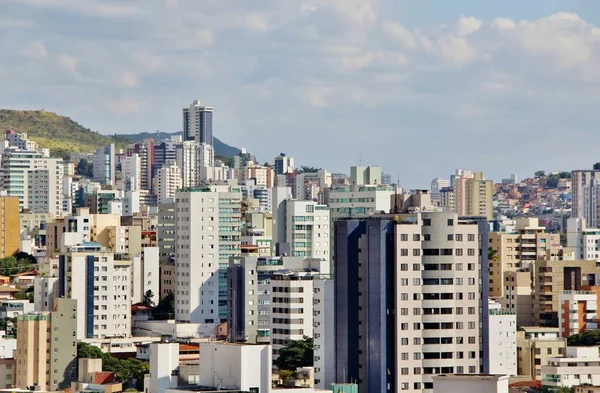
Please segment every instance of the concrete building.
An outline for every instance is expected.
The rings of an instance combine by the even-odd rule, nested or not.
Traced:
[[[600,190],[600,170],[573,170],[571,174],[572,187],[571,192],[571,202],[572,208],[571,217],[578,218],[585,218],[590,227],[597,228],[599,223],[598,194]]]
[[[454,212],[456,208],[456,204],[454,190],[452,187],[445,187],[440,190],[440,197],[439,206],[444,208],[444,211]]]
[[[132,284],[131,288],[132,292],[132,304],[142,302],[147,291],[151,291],[154,295],[153,302],[158,303],[160,292],[160,284],[159,251],[159,247],[143,247],[139,255],[132,257]]]
[[[154,159],[154,140],[151,138],[147,138],[141,142],[135,143],[129,146],[126,151],[126,156],[132,156],[137,154],[139,157],[140,189],[150,191],[148,192],[154,193],[152,186]]]
[[[64,171],[62,159],[44,157],[39,152],[10,148],[5,150],[1,158],[2,187],[8,196],[18,197],[20,209],[27,209],[35,213],[50,213],[56,216],[60,216],[62,212],[63,198],[63,175]]]
[[[132,264],[128,257],[108,252],[98,243],[82,243],[81,245],[69,247],[67,253],[60,256],[61,286],[61,294],[70,299],[75,299],[81,315],[85,316],[77,319],[77,339],[115,337],[129,337],[131,333],[131,291],[132,275],[131,268]]]
[[[159,250],[159,257],[161,262],[166,262],[175,257],[176,251],[176,237],[175,233],[176,227],[175,203],[168,203],[158,205],[158,216],[157,235]]]
[[[273,239],[276,255],[288,255],[300,257],[319,258],[329,263],[331,246],[330,241],[330,212],[328,207],[312,201],[302,201],[280,198],[280,192],[289,195],[289,189],[284,189],[277,187],[275,189],[276,196],[273,200]],[[329,271],[320,271],[324,274],[329,274]]]
[[[166,296],[170,293],[175,294],[177,289],[176,268],[175,261],[168,261],[164,262],[160,265],[160,275],[161,279],[160,284],[160,300]]]
[[[537,218],[520,218],[516,220],[516,229],[514,233],[496,232],[490,232],[489,237],[490,241],[489,245],[495,253],[495,258],[489,261],[489,297],[504,297],[506,286],[504,280],[505,272],[515,272],[520,269],[527,268],[537,260],[545,257],[548,249],[560,247],[560,234],[551,234],[546,232],[545,227],[540,226]]]
[[[106,146],[99,148],[92,157],[93,169],[93,180],[104,185],[115,185],[115,168],[116,164],[115,157],[115,144],[110,144]]]
[[[595,260],[600,262],[600,230],[597,226],[591,228],[587,226],[587,222],[585,218],[580,218],[572,217],[567,220],[567,247],[574,251],[577,259],[588,260]]]
[[[493,192],[493,183],[490,179],[486,181],[482,172],[476,172],[457,170],[455,175],[452,176],[452,187],[454,195],[454,212],[462,216],[481,216],[485,217],[489,220],[493,218],[493,208],[492,204]]]
[[[509,375],[503,375],[477,374],[475,375],[461,374],[445,374],[432,376],[433,382],[433,393],[478,393],[482,392],[491,393],[505,393],[509,392]]]
[[[504,283],[505,287],[504,296],[500,299],[503,309],[510,311],[515,313],[517,326],[534,326],[532,283],[531,272],[526,270],[519,270],[505,272],[504,279]]]
[[[164,393],[166,389],[178,387],[178,373],[180,364],[179,343],[175,342],[164,341],[150,344],[150,375],[149,379],[145,385],[145,392],[150,393]]]
[[[295,171],[294,170],[294,157],[289,157],[284,153],[280,153],[280,156],[275,157],[274,162],[274,169],[275,175],[280,175]]]
[[[571,387],[587,384],[592,385],[600,385],[600,364],[599,347],[595,346],[591,347],[566,347],[566,356],[547,358],[547,365],[542,365],[542,384],[550,388]]]
[[[60,281],[59,277],[50,277],[36,276],[34,282],[34,311],[40,312],[45,311],[51,311],[56,299],[60,298],[60,288],[59,290]]]
[[[518,376],[526,376],[535,380],[541,380],[542,376],[542,367],[548,363],[548,359],[555,357],[559,357],[565,355],[566,339],[559,336],[559,328],[535,327],[521,327],[517,332],[517,360]]]
[[[574,260],[574,253],[567,249],[552,249],[547,251],[546,258],[538,260],[535,264],[533,278],[534,321],[536,325],[558,327],[560,306],[558,294],[563,291],[578,291],[600,284],[600,268],[595,261],[588,261]]]
[[[154,180],[155,184],[154,188],[156,192],[158,200],[158,204],[172,203],[174,200],[176,191],[182,187],[182,181],[180,168],[174,163],[169,163],[162,166],[158,171]]]
[[[198,185],[201,178],[200,169],[198,166],[199,162],[199,147],[197,143],[193,141],[184,141],[182,144],[177,146],[176,156],[177,158],[177,165],[180,169],[183,188],[194,187]]]
[[[321,279],[313,280],[313,314],[314,364],[314,384],[316,388],[323,389],[329,389],[336,380],[335,339],[336,330],[335,317],[335,297],[334,280],[323,276]]]
[[[211,107],[201,105],[199,100],[194,100],[189,108],[183,108],[183,137],[184,141],[194,141],[198,143],[204,143],[213,146],[213,108]]]
[[[562,337],[568,337],[574,334],[579,334],[589,330],[599,329],[599,319],[597,311],[597,305],[599,304],[600,290],[599,286],[594,286],[586,290],[571,290],[561,291],[558,296],[559,298],[559,323],[560,333]]]
[[[488,322],[489,330],[487,336],[483,338],[487,342],[488,357],[489,361],[484,366],[484,372],[487,374],[506,375],[511,376],[517,375],[517,353],[516,336],[517,324],[515,312],[502,310],[500,303],[490,301],[489,305]]]
[[[16,387],[26,389],[35,385],[49,391],[54,391],[67,388],[77,377],[76,357],[77,353],[76,335],[77,305],[75,300],[69,299],[56,299],[55,307],[52,312],[34,313],[19,315],[17,323],[16,380]]]
[[[141,165],[140,154],[134,153],[125,158],[123,165],[122,176],[122,182],[123,184],[121,188],[124,191],[137,191],[141,189],[142,170]]]
[[[19,198],[17,197],[0,196],[0,258],[14,255],[14,254],[19,251],[20,235],[20,231],[16,229],[20,227],[19,202]]]
[[[184,189],[176,193],[176,254],[177,284],[175,317],[177,321],[188,322],[218,323],[227,320],[227,283],[226,276],[229,258],[240,254],[241,218],[241,193],[238,187],[212,185],[200,188]]]
[[[405,389],[416,392],[433,390],[433,375],[443,373],[473,374],[481,372],[489,360],[485,358],[488,353],[483,339],[488,333],[488,303],[485,299],[487,292],[487,221],[474,219],[461,219],[454,213],[424,212],[374,216],[367,219],[335,221],[335,272],[336,374],[337,380],[356,380],[361,392],[393,392]],[[409,197],[405,211],[419,207]]]
[[[441,200],[441,190],[445,188],[450,187],[450,181],[446,179],[436,178],[432,180],[430,188],[431,198],[434,203],[438,203],[439,204]]]

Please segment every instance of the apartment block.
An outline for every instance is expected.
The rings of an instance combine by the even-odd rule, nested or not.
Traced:
[[[36,385],[48,391],[55,391],[67,388],[77,377],[76,357],[77,353],[76,331],[77,323],[77,301],[70,299],[56,299],[54,309],[50,312],[31,313],[18,316],[17,323],[17,347],[15,360],[16,366],[16,386],[22,390]]]
[[[175,315],[177,321],[199,323],[217,323],[227,320],[227,268],[229,264],[229,258],[240,254],[241,218],[241,191],[236,187],[214,185],[198,188],[184,189],[176,193],[176,271],[177,283]]]
[[[110,253],[98,243],[90,242],[68,248],[68,252],[60,256],[59,264],[61,283],[60,290],[61,294],[70,299],[75,299],[81,314],[87,317],[77,319],[77,339],[92,338],[127,337],[131,336],[131,306],[132,262],[128,256]]]
[[[143,247],[138,255],[132,256],[132,284],[131,286],[132,304],[142,302],[147,291],[151,291],[154,295],[154,302],[158,302],[160,294],[160,284],[159,251],[158,247]]]
[[[560,247],[560,235],[547,233],[544,226],[540,226],[537,218],[520,218],[516,220],[516,227],[514,233],[499,232],[489,232],[489,246],[495,251],[495,258],[489,261],[489,297],[504,297],[506,284],[504,281],[504,276],[506,272],[514,272],[522,268],[526,268],[538,259],[542,258],[546,255],[547,249]]]
[[[600,170],[573,170],[571,174],[572,187],[571,190],[571,200],[572,210],[571,217],[578,218],[585,218],[589,226],[597,228],[600,221],[599,217],[600,213],[598,203],[598,195],[600,191]]]
[[[559,293],[559,323],[560,333],[562,337],[568,337],[574,334],[578,334],[590,330],[598,329],[600,320],[597,309],[600,298],[600,287],[594,286],[586,290],[567,290]]]
[[[527,376],[535,380],[542,380],[542,366],[547,365],[550,358],[564,356],[566,347],[566,339],[561,337],[558,328],[546,327],[534,327],[520,327],[517,333],[518,376]]]
[[[517,326],[516,314],[513,311],[503,310],[499,303],[490,301],[489,305],[488,320],[489,332],[484,338],[484,352],[487,352],[489,361],[484,364],[484,374],[509,375],[517,375],[517,338],[516,334]]]
[[[181,170],[175,163],[169,163],[162,166],[158,171],[154,180],[155,184],[154,188],[158,198],[158,204],[172,203],[174,200],[176,191],[182,187]]]
[[[504,281],[505,289],[504,296],[500,299],[503,309],[510,311],[515,313],[517,326],[534,326],[533,300],[532,281],[532,272],[521,269],[517,271],[509,271],[504,273]]]
[[[99,148],[92,157],[92,162],[94,170],[93,173],[93,180],[105,185],[115,185],[115,170],[116,166],[115,149],[115,144],[110,144],[106,146]]]
[[[547,360],[547,365],[542,366],[542,384],[552,389],[555,389],[563,387],[570,388],[575,386],[584,385],[596,386],[600,385],[600,364],[599,347],[594,346],[590,347],[567,347],[565,357],[552,357]]]
[[[462,170],[457,170],[455,175],[451,177],[451,191],[446,187],[446,192],[452,192],[452,196],[446,195],[442,195],[442,206],[449,208],[451,200],[454,208],[454,212],[462,216],[480,216],[485,217],[489,220],[493,218],[493,208],[492,204],[493,192],[493,181],[485,179],[482,172],[474,172]]]
[[[600,268],[595,261],[583,261],[574,259],[574,253],[567,249],[552,249],[547,252],[546,258],[536,261],[534,270],[533,281],[534,323],[539,326],[559,327],[559,314],[560,310],[559,295],[562,291],[576,291],[598,285],[600,281]]]
[[[567,247],[574,251],[577,259],[588,260],[595,260],[600,262],[600,229],[596,227],[589,228],[585,218],[576,218],[574,217],[567,220]]]
[[[176,210],[175,203],[169,203],[167,204],[159,204],[158,209],[158,216],[157,235],[159,250],[159,257],[161,262],[166,262],[175,257],[176,251],[175,247],[176,245],[176,237],[175,232],[177,223],[175,214]]]
[[[19,201],[18,197],[1,196],[0,199],[0,258],[13,255],[19,251],[20,235],[20,231],[16,228],[20,228]]]
[[[487,283],[487,221],[475,219],[461,219],[455,213],[427,212],[374,216],[367,219],[335,221],[335,270],[336,380],[356,380],[360,391],[380,392],[408,390],[416,392],[431,392],[433,388],[432,376],[441,373],[472,374],[481,373],[489,355],[483,348],[483,338],[489,333],[488,320]]]
[[[392,186],[380,184],[364,184],[358,185],[354,183],[350,185],[333,186],[329,192],[328,206],[330,207],[332,220],[349,217],[355,217],[359,218],[367,215],[390,211],[391,206],[390,202],[391,196],[395,193],[396,189]]]

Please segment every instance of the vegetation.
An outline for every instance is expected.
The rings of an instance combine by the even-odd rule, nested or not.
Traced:
[[[550,176],[549,176],[546,181],[546,187],[551,188],[556,188],[560,179],[560,176],[555,174]]]
[[[536,171],[534,174],[535,177],[544,177],[545,175],[545,171],[541,170],[540,171]]]
[[[298,367],[304,367],[313,366],[313,356],[314,352],[313,348],[314,344],[312,338],[305,336],[302,340],[291,340],[287,342],[285,346],[280,349],[279,357],[274,361],[274,365],[280,370],[287,370],[295,372]]]
[[[114,372],[116,377],[117,381],[122,383],[126,386],[131,389],[135,388],[136,391],[143,391],[143,385],[144,375],[149,373],[149,363],[134,358],[128,359],[118,359],[109,354],[103,352],[97,347],[81,342],[77,343],[77,358],[83,358],[102,359],[102,367],[104,371]],[[128,389],[125,391],[134,391]]]
[[[29,258],[24,258],[18,259],[13,256],[9,256],[0,259],[0,275],[11,276],[20,273],[26,272],[36,267],[31,264],[31,263]]]
[[[488,247],[488,261],[496,261],[498,258],[498,253],[492,246]]]
[[[81,176],[87,177],[88,178],[92,178],[93,176],[93,163],[88,162],[86,159],[81,159],[77,165],[75,169],[75,174]]]
[[[232,157],[228,157],[220,155],[215,155],[215,160],[220,160],[224,162],[224,164],[231,168],[235,167],[234,166],[234,158]]]
[[[169,292],[164,298],[160,299],[158,304],[153,311],[153,315],[154,319],[159,320],[166,320],[174,318],[175,306],[175,297],[173,292]]]
[[[50,149],[53,156],[62,157],[68,157],[71,152],[93,152],[99,147],[114,143],[120,147],[125,147],[129,141],[125,139],[108,137],[84,127],[67,117],[60,116],[55,113],[42,110],[29,110],[25,111],[0,109],[0,129],[13,129],[19,132],[27,133],[30,138],[38,143],[41,147]]]
[[[572,335],[568,337],[567,342],[568,346],[591,346],[600,345],[600,329],[596,329],[594,330],[590,330],[583,333],[579,334]]]
[[[147,306],[152,307],[154,306],[154,300],[153,302],[154,295],[152,291],[151,290],[147,290],[144,295],[142,303]]]

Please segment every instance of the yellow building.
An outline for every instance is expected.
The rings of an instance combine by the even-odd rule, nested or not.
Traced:
[[[493,182],[490,180],[484,180],[482,172],[475,172],[473,178],[466,181],[466,204],[467,210],[465,215],[470,216],[484,216],[489,220],[493,218],[493,207],[492,203],[493,195]]]
[[[534,326],[531,271],[509,271],[504,273],[504,278],[505,292],[504,296],[500,299],[503,309],[514,312],[517,319],[517,326]]]
[[[0,258],[13,255],[19,251],[20,233],[20,218],[19,197],[0,197],[0,222],[1,226],[0,237]]]
[[[558,328],[538,327],[522,327],[517,333],[517,370],[519,376],[529,376],[533,379],[537,380],[541,380],[541,367],[548,364],[548,359],[554,357],[560,357],[564,356],[566,348],[566,339],[560,337]]]
[[[506,272],[513,272],[526,267],[537,260],[545,257],[547,250],[560,247],[560,235],[545,232],[545,227],[540,226],[537,218],[521,218],[516,220],[516,225],[514,233],[494,232],[489,232],[489,245],[494,251],[495,257],[489,261],[489,296],[500,298],[504,296],[505,290],[505,286],[504,277]]]
[[[77,378],[76,358],[77,354],[76,331],[77,326],[76,319],[76,300],[60,298],[55,300],[54,311],[33,313],[19,315],[17,321],[17,348],[15,357],[16,369],[16,388],[24,389],[36,385],[47,391],[55,391],[70,387],[71,382]]]

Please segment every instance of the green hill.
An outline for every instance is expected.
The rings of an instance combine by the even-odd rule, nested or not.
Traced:
[[[0,130],[14,129],[18,132],[27,133],[29,138],[37,142],[41,147],[50,149],[53,156],[67,157],[72,152],[93,152],[99,147],[114,143],[120,147],[126,146],[129,141],[105,136],[86,128],[67,117],[61,116],[55,113],[41,110],[14,110],[0,109]]]
[[[41,147],[50,149],[52,156],[67,157],[73,152],[93,152],[98,148],[114,142],[117,148],[123,148],[132,143],[148,138],[163,139],[172,134],[164,133],[157,138],[156,134],[149,133],[133,134],[123,134],[111,136],[104,135],[83,126],[69,118],[55,113],[41,110],[18,110],[0,109],[0,138],[3,138],[3,130],[13,129],[19,132],[27,133],[29,138],[37,142]],[[215,155],[227,157],[231,157],[239,153],[239,149],[228,145],[215,138]]]

